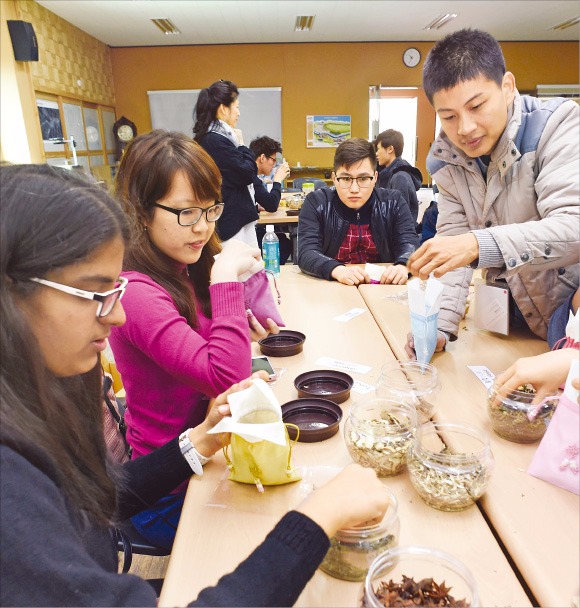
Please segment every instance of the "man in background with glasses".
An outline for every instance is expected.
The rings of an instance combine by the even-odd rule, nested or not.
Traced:
[[[392,266],[386,267],[380,279],[380,283],[404,284],[408,277],[406,261],[419,245],[419,241],[409,207],[403,199],[399,191],[377,188],[376,155],[373,143],[358,138],[344,141],[335,152],[333,177],[334,187],[315,190],[306,197],[300,212],[298,230],[298,264],[304,272],[330,280],[334,279],[348,286],[371,282],[364,268],[350,264],[393,262]]]
[[[279,206],[282,190],[282,183],[290,174],[289,164],[285,160],[277,166],[277,154],[282,154],[281,143],[267,136],[253,139],[249,146],[250,150],[255,154],[258,175],[249,188],[259,211],[276,212]],[[292,251],[292,245],[290,239],[284,232],[275,228],[276,235],[278,236],[280,248],[280,264],[285,264]],[[262,242],[266,230],[264,225],[256,224],[256,231],[259,248],[263,247]]]

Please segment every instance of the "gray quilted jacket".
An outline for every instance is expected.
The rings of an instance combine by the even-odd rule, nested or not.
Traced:
[[[578,285],[580,264],[579,184],[580,108],[574,101],[557,98],[544,103],[533,97],[521,96],[516,92],[506,128],[492,154],[486,181],[476,161],[453,146],[443,133],[432,145],[427,161],[427,167],[439,189],[439,213],[437,228],[439,235],[460,235],[472,230],[488,230],[498,245],[503,259],[503,266],[487,270],[487,279],[504,278],[531,331],[546,339],[548,321],[553,312]],[[473,269],[465,266],[447,274],[441,279],[445,285],[438,328],[456,336],[463,313]]]

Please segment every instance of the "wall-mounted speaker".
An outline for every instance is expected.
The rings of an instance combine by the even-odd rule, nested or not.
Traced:
[[[21,20],[7,20],[8,27],[14,52],[15,59],[18,61],[38,61],[38,46],[36,36],[32,24]]]

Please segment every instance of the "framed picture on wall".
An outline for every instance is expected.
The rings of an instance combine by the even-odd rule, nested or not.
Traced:
[[[341,143],[351,138],[351,115],[307,115],[306,120],[307,147],[336,147]]]
[[[55,144],[49,140],[56,138],[63,138],[63,132],[58,101],[38,98],[37,97],[36,101],[44,146],[45,152],[64,152],[64,144]]]

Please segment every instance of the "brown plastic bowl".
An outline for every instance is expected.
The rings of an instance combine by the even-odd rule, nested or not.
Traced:
[[[302,352],[306,336],[301,332],[289,330],[282,330],[277,334],[273,334],[266,337],[259,341],[261,353],[267,356],[281,357],[292,356]]]
[[[330,438],[337,433],[342,415],[342,410],[337,404],[326,399],[314,398],[306,398],[290,401],[282,406],[282,416],[285,423],[295,424],[299,429],[298,442],[317,442]],[[288,425],[288,433],[291,439],[296,439],[296,429]]]
[[[342,372],[331,370],[315,370],[301,374],[295,378],[294,385],[298,392],[300,398],[310,397],[327,399],[332,401],[337,404],[344,402],[349,398],[351,389],[354,382],[351,376]]]

